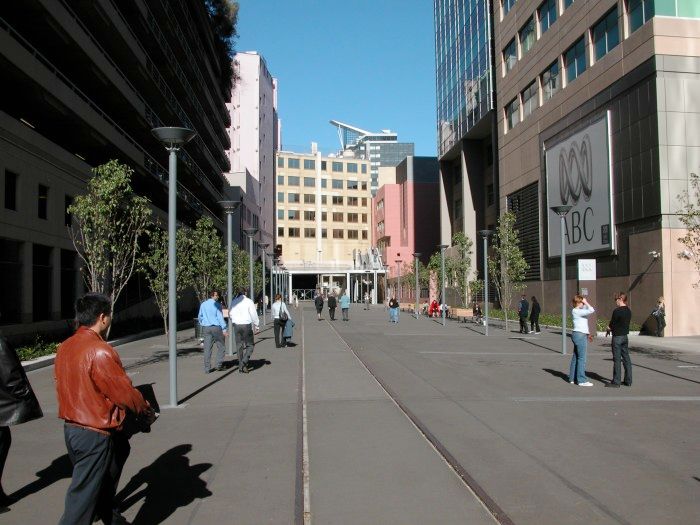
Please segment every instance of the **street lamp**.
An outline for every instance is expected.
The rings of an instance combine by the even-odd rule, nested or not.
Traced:
[[[272,254],[264,252],[263,257],[269,256],[271,259],[270,269],[269,290],[269,300],[270,306],[274,299],[273,291],[274,271],[274,260]]]
[[[262,263],[262,322],[262,326],[265,326],[266,322],[266,313],[265,294],[265,274],[266,272],[265,249],[271,245],[266,242],[264,243],[259,243],[259,246],[262,250],[262,257],[261,255]]]
[[[446,324],[446,314],[444,306],[446,304],[445,291],[445,250],[449,245],[443,244],[439,246],[441,253],[441,274],[442,278],[441,295],[441,302],[440,306],[442,318],[442,323],[444,327]]]
[[[487,252],[488,248],[488,238],[493,235],[494,231],[486,229],[478,232],[483,239],[483,251],[484,273],[484,304],[485,314],[484,318],[485,322],[485,336],[488,336],[489,303],[488,302],[488,256]]]
[[[415,297],[415,307],[414,314],[416,319],[418,319],[419,305],[419,258],[422,254],[418,252],[413,253],[415,261],[415,270],[414,268],[415,275],[415,287],[416,285],[415,292],[416,290]]]
[[[401,263],[404,262],[400,259],[395,260],[395,261],[397,265],[397,299],[400,305],[401,301]]]
[[[240,201],[218,201],[227,217],[227,302],[229,310],[228,321],[228,331],[227,352],[229,356],[233,356],[233,337],[232,324],[230,312],[233,290],[233,275],[232,252],[232,233],[233,213],[237,210],[240,205]]]
[[[364,297],[363,299],[365,304],[364,303],[364,308],[365,310],[369,310],[369,303],[370,285],[369,276],[372,272],[369,270],[365,270],[365,279],[367,291],[366,292],[367,296],[366,297],[366,301]]]
[[[197,134],[188,128],[172,127],[159,127],[151,130],[152,134],[164,145],[169,154],[168,207],[168,336],[170,385],[169,399],[171,407],[177,407],[177,303],[176,280],[176,227],[177,205],[177,151]]]
[[[384,272],[384,297],[383,297],[385,304],[387,303],[388,289],[388,273],[389,265],[387,264],[383,264]]]
[[[254,301],[255,300],[254,295],[253,265],[253,237],[258,233],[258,228],[245,228],[243,231],[245,235],[249,237],[249,275],[250,299]]]
[[[565,266],[566,262],[565,253],[565,217],[571,209],[571,205],[560,205],[549,208],[560,217],[561,243],[561,300],[562,322],[562,355],[566,355],[566,293],[565,286],[566,270]]]

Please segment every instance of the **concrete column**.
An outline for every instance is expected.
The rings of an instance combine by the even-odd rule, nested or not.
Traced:
[[[350,287],[350,274],[348,271],[346,274],[346,284],[345,288],[348,294],[351,298],[352,299]]]
[[[444,171],[445,164],[441,163],[440,166],[439,189],[440,217],[440,243],[449,245],[451,240],[452,234],[449,212],[449,206],[445,184],[446,184],[445,177],[448,176]]]
[[[30,242],[23,242],[21,248],[21,259],[22,263],[21,276],[21,323],[31,323],[33,320],[33,244]]]
[[[51,290],[47,299],[50,301],[50,319],[55,320],[61,320],[61,249],[53,246],[51,254],[52,273],[51,282]]]
[[[286,298],[291,304],[292,287],[292,272],[288,273],[288,279],[287,298]]]

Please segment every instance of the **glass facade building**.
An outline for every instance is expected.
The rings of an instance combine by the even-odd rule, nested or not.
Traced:
[[[490,45],[491,28],[489,14],[489,2],[485,0],[434,0],[435,29],[438,156],[442,156],[448,151],[493,109],[493,90],[491,69],[493,61]]]

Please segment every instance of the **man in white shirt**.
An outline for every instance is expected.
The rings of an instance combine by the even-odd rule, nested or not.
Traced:
[[[250,371],[248,364],[254,348],[254,331],[257,333],[259,329],[259,320],[254,302],[246,296],[246,290],[243,288],[239,290],[239,294],[232,303],[230,309],[230,315],[236,342],[239,365],[239,373],[246,373]]]

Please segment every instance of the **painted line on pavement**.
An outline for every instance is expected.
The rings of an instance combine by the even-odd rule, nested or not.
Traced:
[[[551,353],[537,352],[461,352],[439,351],[420,351],[419,354],[435,354],[450,355],[483,356],[490,356],[494,357],[503,356],[551,356]]]
[[[409,421],[460,480],[468,490],[477,500],[499,525],[514,525],[514,523],[505,513],[447,449],[413,413],[398,398],[393,392],[373,371],[359,356],[343,337],[339,333],[333,325],[328,323],[339,339],[348,348],[388,397]]]
[[[647,402],[651,401],[666,402],[700,402],[700,396],[608,396],[592,397],[588,396],[584,397],[568,397],[570,396],[548,397],[543,396],[539,397],[513,397],[512,400],[518,402]]]
[[[298,433],[297,444],[297,465],[295,507],[295,525],[311,525],[309,456],[308,441],[308,423],[305,374],[305,323],[304,310],[301,309],[301,346],[299,370],[298,419],[297,429]]]

